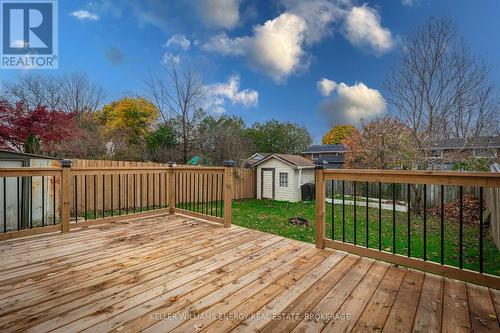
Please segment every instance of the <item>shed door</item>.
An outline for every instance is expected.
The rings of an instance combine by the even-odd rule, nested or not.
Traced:
[[[261,174],[261,195],[262,199],[274,199],[275,197],[275,169],[262,169]]]

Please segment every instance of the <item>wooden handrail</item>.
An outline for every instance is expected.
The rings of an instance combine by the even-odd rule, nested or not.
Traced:
[[[500,173],[478,172],[437,171],[396,170],[376,170],[354,169],[337,169],[333,170],[324,170],[324,180],[331,180],[360,181],[390,183],[430,184],[437,185],[471,186],[492,187],[500,187]]]

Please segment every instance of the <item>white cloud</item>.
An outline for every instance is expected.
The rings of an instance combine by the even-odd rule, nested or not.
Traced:
[[[90,12],[86,10],[79,10],[72,12],[70,15],[81,21],[95,21],[99,20],[99,16]]]
[[[169,52],[166,52],[163,56],[162,60],[162,64],[165,65],[170,66],[171,62],[172,62],[175,64],[180,64],[181,60],[181,57],[178,55],[173,54]]]
[[[204,24],[210,27],[230,29],[235,27],[239,23],[240,19],[240,15],[239,10],[240,0],[204,0],[198,2],[198,7],[199,15],[202,20]]]
[[[402,4],[406,6],[411,6],[418,5],[420,1],[421,0],[402,0]]]
[[[358,7],[353,7],[348,14],[345,21],[345,34],[347,39],[355,46],[371,50],[377,54],[382,54],[392,49],[394,42],[390,30],[381,26],[380,21],[380,17],[377,11],[365,5]]]
[[[387,105],[385,100],[378,90],[369,88],[365,84],[360,82],[350,86],[344,83],[336,83],[332,81],[336,87],[333,90],[335,95],[323,101],[320,106],[320,110],[323,115],[327,117],[331,125],[338,124],[351,124],[356,125],[360,124],[361,120],[370,120],[385,113]]]
[[[257,107],[259,95],[257,91],[250,89],[240,90],[240,77],[237,75],[232,75],[226,83],[217,83],[207,86],[208,100],[206,107],[209,110],[219,113],[225,112],[225,104],[229,102],[232,105],[238,104],[247,107]]]
[[[203,50],[216,52],[226,55],[230,55],[245,56],[253,68],[266,74],[274,80],[278,82],[282,81],[290,75],[304,66],[303,60],[305,54],[303,47],[305,35],[306,25],[305,21],[299,16],[287,13],[285,13],[272,20],[269,20],[262,25],[255,26],[253,35],[244,37],[230,38],[225,34],[218,35],[212,38],[202,46]]]
[[[317,87],[321,94],[326,97],[326,96],[330,96],[337,86],[337,83],[334,81],[330,80],[326,78],[323,78],[317,82]]]
[[[350,1],[346,0],[310,0],[306,1],[300,0],[283,0],[283,3],[288,12],[301,17],[305,20],[307,28],[305,34],[306,43],[310,44],[321,40],[325,37],[333,33],[333,23],[338,21],[345,17],[350,6]]]
[[[345,26],[344,33],[346,37],[354,46],[373,50],[377,54],[381,54],[391,49],[394,44],[391,33],[387,28],[381,27],[379,13],[366,5],[359,7],[353,7],[351,0],[311,0],[307,1],[293,0],[282,0],[285,11],[279,16],[253,28],[253,34],[245,36],[229,37],[225,32],[212,37],[201,46],[203,50],[217,53],[227,56],[243,56],[255,70],[268,76],[277,82],[282,82],[289,76],[307,67],[309,56],[307,49],[313,44],[319,42],[334,33],[334,27],[340,27],[343,21]]]
[[[183,35],[176,34],[169,38],[165,45],[167,47],[173,46],[177,46],[184,50],[188,50],[190,47],[191,43],[189,39],[188,39]]]

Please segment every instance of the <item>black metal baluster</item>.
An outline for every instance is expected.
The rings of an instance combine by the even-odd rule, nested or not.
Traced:
[[[205,199],[206,203],[205,208],[205,215],[208,215],[208,209],[209,203],[208,199],[209,201],[208,195],[209,185],[208,187],[209,180],[208,173],[206,176],[206,195]]]
[[[56,176],[53,176],[53,225],[57,224],[56,223]]]
[[[200,203],[200,186],[201,184],[200,179],[200,175],[202,175],[198,173],[197,176],[197,204],[196,211],[199,213],[201,210]]]
[[[3,177],[3,215],[4,233],[8,232],[7,231],[7,212],[6,214],[7,209],[6,198],[6,177]]]
[[[155,173],[152,173],[152,195],[153,193],[152,202],[152,207],[153,211],[155,209],[156,199],[156,193],[155,178]]]
[[[121,193],[121,180],[122,176],[120,173],[118,176],[118,215],[122,215],[122,210]]]
[[[140,209],[142,213],[143,210],[143,175],[141,172],[140,177]]]
[[[394,182],[392,185],[392,195],[393,205],[392,220],[393,224],[392,233],[392,246],[393,254],[397,253],[396,252],[396,185]]]
[[[162,208],[162,192],[161,183],[162,185],[161,178],[161,173],[158,173],[158,195],[159,197],[158,208]]]
[[[133,178],[133,189],[134,191],[133,198],[134,210],[133,208],[134,213],[136,213],[137,203],[136,204],[137,190],[137,174],[134,173]]]
[[[343,179],[342,184],[342,241],[345,242],[345,182]]]
[[[215,200],[216,206],[216,217],[218,217],[218,208],[219,192],[219,174],[216,174],[216,202]]]
[[[97,178],[95,174],[93,177],[94,185],[93,198],[93,202],[94,214],[93,218],[96,219],[97,217],[97,203],[96,199],[97,185]]]
[[[29,210],[30,228],[33,228],[33,177],[30,177],[29,186],[30,197],[29,200],[30,205]]]
[[[129,214],[129,174],[126,174],[126,180],[125,178],[126,184],[126,188],[125,192],[126,198],[126,214]]]
[[[223,217],[224,213],[224,194],[225,178],[223,173],[221,176],[221,198],[220,196],[221,202],[221,216],[219,217]]]
[[[110,186],[111,190],[110,197],[111,203],[110,201],[111,216],[114,216],[114,176],[115,175],[111,174],[110,181]]]
[[[427,208],[427,202],[426,204],[427,198],[427,187],[424,183],[423,192],[424,190],[423,207],[423,256],[423,260],[426,261],[427,259],[427,232],[427,216],[426,212]]]
[[[479,258],[479,269],[480,273],[483,273],[483,232],[484,234],[483,225],[483,187],[479,187],[479,202],[480,200],[479,209]]]
[[[46,177],[42,176],[42,185],[41,189],[42,195],[42,227],[45,226],[45,178]]]
[[[411,206],[410,201],[411,203],[411,191],[410,193],[411,188],[410,184],[407,184],[407,238],[408,250],[408,254],[407,252],[408,257],[411,257],[411,215],[410,217]]]
[[[189,206],[188,206],[190,211],[192,211],[193,207],[192,196],[192,173],[189,173],[188,186],[188,193],[189,197],[188,202]]]
[[[444,185],[441,185],[440,188],[440,261],[443,266],[444,264],[444,213]]]
[[[366,182],[366,246],[368,249],[369,245],[369,184],[370,183]]]
[[[21,180],[21,220],[20,228],[18,229],[24,229],[26,224],[25,223],[25,217],[24,212],[25,208],[24,191],[25,177],[22,177]]]
[[[146,208],[149,212],[149,206],[150,208],[149,203],[149,174],[146,174]]]
[[[334,224],[335,226],[334,220],[335,216],[334,215],[334,203],[335,199],[334,194],[334,180],[332,180],[331,183],[332,193],[331,191],[332,206],[331,210],[332,222],[331,221],[332,225],[331,228],[332,228],[331,232],[332,236],[331,239],[334,240]]]
[[[103,173],[102,182],[102,216],[104,219],[105,215],[105,201],[106,197],[105,196],[105,176]]]
[[[202,206],[201,212],[203,215],[203,213],[205,209],[205,175],[203,174],[201,174],[202,178]]]
[[[20,178],[18,177],[16,177],[17,181],[17,191],[16,189],[17,197],[17,230],[20,230],[21,228],[21,219],[20,200]],[[54,193],[54,203],[55,201],[55,191]],[[55,176],[53,176],[54,178],[54,182],[55,180]],[[55,215],[55,210],[54,213]]]
[[[382,249],[382,197],[381,199],[382,191],[382,183],[379,182],[378,191],[379,202],[378,221],[378,246],[380,252]]]
[[[214,181],[214,176],[212,173],[211,177],[211,181],[210,194],[210,215],[213,216],[213,197]]]
[[[78,223],[78,209],[77,204],[78,206],[77,189],[77,177],[75,174],[74,179],[74,200],[75,218],[75,223]]]
[[[357,243],[357,183],[358,182],[354,181],[353,186],[354,204],[354,212],[353,216],[354,230],[354,245],[358,244]]]
[[[86,222],[88,218],[87,215],[88,210],[87,203],[87,175],[84,175],[84,210],[85,210],[84,215],[84,219]],[[54,198],[55,196],[55,191],[54,192]],[[55,186],[54,185],[54,190],[55,190]],[[54,181],[55,183],[55,178]]]
[[[459,209],[459,224],[460,222],[459,229],[459,268],[462,269],[463,267],[463,186],[460,186],[459,191],[460,200]]]

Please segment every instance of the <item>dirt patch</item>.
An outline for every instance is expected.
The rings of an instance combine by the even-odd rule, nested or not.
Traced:
[[[304,226],[309,226],[309,221],[307,219],[300,217],[292,217],[290,218],[289,219],[289,223],[293,225]]]
[[[463,218],[464,224],[473,225],[479,225],[480,209],[480,204],[478,198],[472,195],[464,195],[463,200]],[[451,202],[444,204],[444,215],[446,220],[450,220],[454,222],[459,223],[460,219],[460,200],[458,199]],[[430,208],[429,213],[437,217],[440,217],[441,211],[441,207]],[[485,207],[483,202],[483,212]]]

